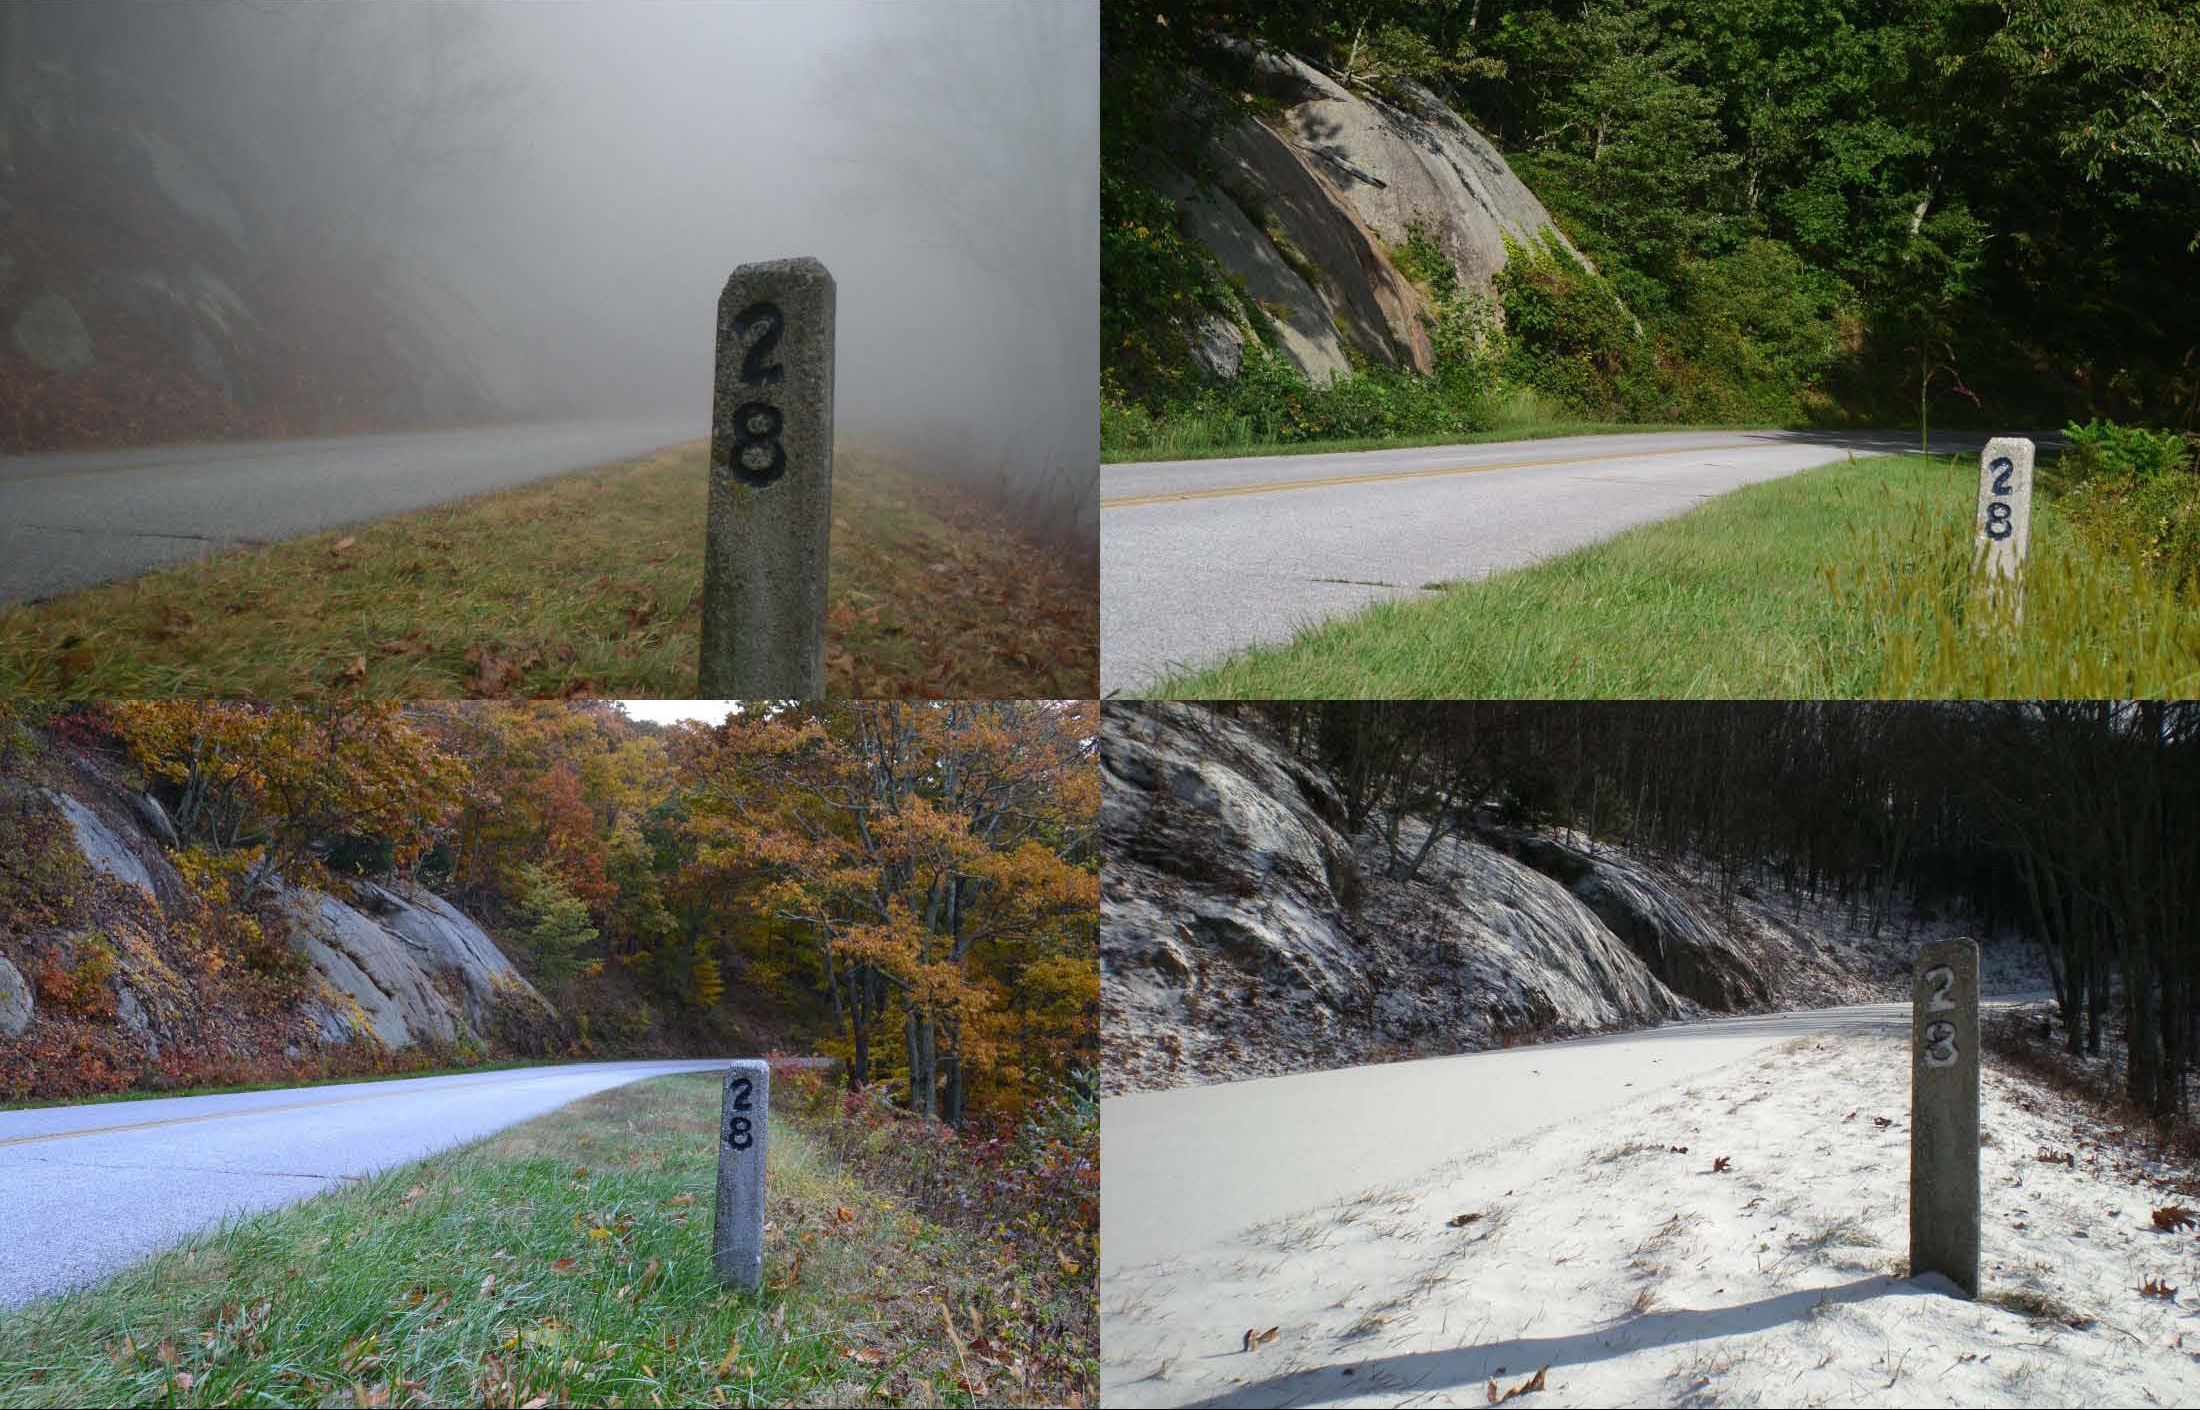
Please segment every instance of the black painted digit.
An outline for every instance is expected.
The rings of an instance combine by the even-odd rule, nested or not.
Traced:
[[[1925,1048],[1924,1055],[1925,1066],[1942,1067],[1953,1065],[1957,1059],[1956,1028],[1952,1022],[1941,1020],[1926,1024],[1923,1035]]]
[[[1954,974],[1952,968],[1945,966],[1938,966],[1926,972],[1925,979],[1936,986],[1928,997],[1926,1006],[1928,1011],[1950,1011],[1956,1008],[1954,1001],[1948,997],[1954,983]]]
[[[777,305],[768,301],[762,301],[749,306],[736,315],[732,326],[736,337],[746,337],[751,329],[761,325],[764,331],[749,348],[742,361],[740,379],[745,385],[758,386],[779,384],[783,379],[783,367],[777,362],[765,363],[781,338],[784,322],[783,313]]]
[[[735,1115],[728,1119],[727,1130],[725,1138],[726,1144],[736,1151],[749,1149],[753,1143],[752,1124],[751,1119],[746,1116]]]
[[[753,1085],[750,1079],[743,1077],[734,1079],[732,1086],[734,1110],[744,1112],[750,1110]]]
[[[1996,472],[1996,477],[1992,484],[1992,494],[2003,495],[2010,493],[2010,478],[2013,472],[2013,463],[2008,457],[1998,457],[1989,464],[1989,470]]]
[[[738,407],[733,416],[734,446],[732,461],[735,472],[744,483],[760,486],[772,483],[782,476],[786,467],[786,452],[780,438],[784,418],[778,408],[765,403],[751,402]],[[752,458],[752,452],[767,452],[761,463]]]
[[[2005,501],[1995,501],[1989,506],[1985,531],[1988,538],[1997,541],[2009,538],[2013,533],[2013,512],[2009,503]]]

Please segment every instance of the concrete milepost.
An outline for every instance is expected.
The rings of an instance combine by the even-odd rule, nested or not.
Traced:
[[[816,698],[823,694],[833,432],[835,283],[820,261],[807,257],[743,265],[730,276],[719,302],[699,691],[706,698]]]
[[[770,1066],[761,1058],[733,1061],[725,1075],[718,1147],[718,1180],[712,1257],[718,1282],[743,1292],[755,1292],[761,1283]]]
[[[2007,612],[2013,625],[2022,621],[2022,573],[2028,549],[2035,445],[2029,438],[2000,436],[1989,441],[1981,452],[1981,473],[1975,542],[1976,571],[1982,576],[1985,600],[1997,613]]]
[[[1910,1193],[1911,1276],[1935,1272],[1945,1275],[1971,1297],[1978,1294],[1981,1219],[1980,1182],[1978,950],[1973,940],[1928,943],[1918,951],[1913,984],[1913,1083]]]

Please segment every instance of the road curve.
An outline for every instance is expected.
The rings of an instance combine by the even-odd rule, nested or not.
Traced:
[[[1139,693],[1174,666],[1203,666],[1247,645],[1286,642],[1301,626],[1445,583],[1517,568],[1682,512],[1715,495],[1849,456],[1914,450],[1915,440],[1898,434],[1693,431],[1592,436],[1358,452],[1105,465],[1102,474],[1102,692]],[[1934,453],[1975,452],[1983,438],[1935,438]]]
[[[382,518],[617,461],[709,434],[700,418],[540,423],[503,427],[277,442],[240,442],[0,458],[0,604],[42,599],[232,547],[274,541]]]
[[[1408,1062],[1353,1067],[1106,1099],[1102,1104],[1102,1276],[1217,1243],[1253,1225],[1425,1173],[1440,1165],[1658,1093],[1788,1041],[1828,1034],[1903,1034],[1912,1017],[1909,1003],[1884,1003],[1726,1018]],[[1987,1007],[2019,1000],[1987,998]]]
[[[722,1059],[575,1064],[423,1078],[0,1112],[0,1229],[8,1233],[8,1251],[0,1260],[0,1310],[57,1293],[96,1279],[231,1215],[282,1205],[518,1123],[593,1093],[657,1075],[723,1068]]]

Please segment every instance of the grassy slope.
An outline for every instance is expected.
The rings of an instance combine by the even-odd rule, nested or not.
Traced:
[[[2014,647],[1973,627],[1965,588],[1977,469],[1965,460],[1914,456],[1857,460],[1738,490],[1688,513],[1529,568],[1311,626],[1288,644],[1245,652],[1209,669],[1170,678],[1154,693],[1186,697],[1785,698],[2183,695],[2200,688],[2200,604],[2171,597],[2131,567],[2095,556],[2043,500],[2035,507],[2026,621]]]
[[[709,1273],[718,1079],[707,1073],[663,1078],[602,1093],[478,1143],[198,1238],[96,1285],[0,1319],[0,1405],[342,1403],[371,1405],[710,1404],[1058,1404],[1089,1400],[1089,1381],[1023,1384],[978,1323],[1011,1294],[994,1253],[972,1234],[929,1223],[840,1172],[800,1121],[776,1111],[769,1149],[765,1289],[752,1299],[720,1290]]]
[[[683,698],[695,692],[706,496],[703,447],[696,445],[361,527],[243,550],[31,606],[0,610],[0,690],[86,698],[179,695],[294,697],[348,690],[389,697],[626,695]],[[1090,570],[1063,563],[978,507],[874,454],[845,447],[837,458],[828,637],[828,691],[849,696],[1085,696],[1097,687],[1097,604]]]

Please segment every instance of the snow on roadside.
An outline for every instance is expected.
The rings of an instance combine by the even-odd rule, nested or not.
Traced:
[[[1900,1280],[1907,1248],[1908,1051],[1901,1039],[1855,1035],[1806,1039],[1715,1073],[1656,1101],[1570,1124],[1497,1150],[1252,1229],[1167,1261],[1114,1271],[1102,1285],[1103,1401],[1110,1405],[1482,1405],[1548,1367],[1544,1388],[1520,1398],[1534,1405],[2195,1405],[2200,1399],[2200,1237],[2155,1229],[2151,1209],[2191,1201],[2169,1189],[2184,1174],[2136,1156],[2066,1098],[2021,1076],[1988,1070],[1984,1093],[1984,1298],[1965,1302],[1938,1279]],[[1468,1091],[1459,1111],[1399,1111],[1399,1121],[1472,1120]],[[2150,1278],[2181,1289],[2166,1302],[2137,1291]],[[1273,1328],[1275,1339],[1246,1352],[1245,1334]]]

